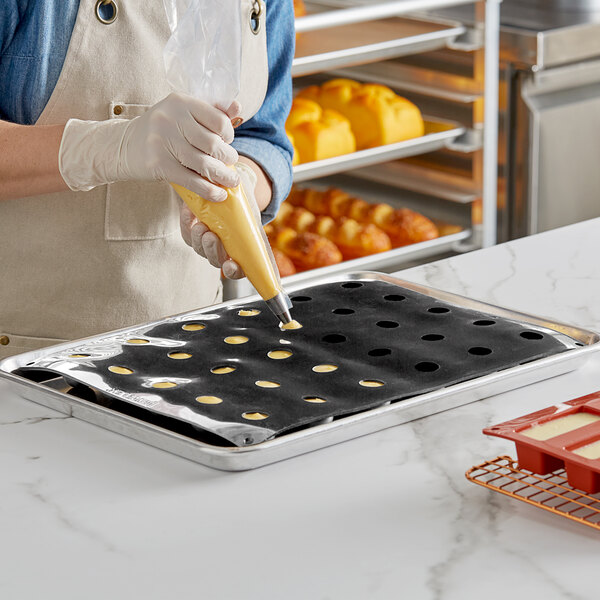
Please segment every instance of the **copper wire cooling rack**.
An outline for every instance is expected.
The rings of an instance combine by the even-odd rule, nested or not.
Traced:
[[[469,469],[465,474],[467,479],[477,484],[561,516],[600,530],[600,494],[590,495],[575,489],[567,483],[565,469],[560,469],[546,475],[538,475],[520,468],[515,460],[508,456],[500,456]]]

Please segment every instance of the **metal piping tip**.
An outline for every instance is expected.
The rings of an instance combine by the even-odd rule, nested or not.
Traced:
[[[266,304],[273,313],[283,324],[288,324],[293,320],[290,313],[290,309],[292,308],[292,304],[287,294],[280,292],[274,297],[266,301]]]
[[[281,313],[276,315],[277,316],[281,322],[281,323],[285,325],[289,323],[293,320],[289,311],[290,310],[285,310]]]

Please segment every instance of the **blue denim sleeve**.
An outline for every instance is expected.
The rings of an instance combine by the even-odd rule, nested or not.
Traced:
[[[292,181],[292,147],[285,132],[285,122],[291,106],[292,94],[291,66],[295,48],[294,15],[292,0],[267,0],[266,32],[269,69],[269,83],[264,103],[256,114],[249,120],[237,128],[233,145],[240,154],[248,157],[261,166],[271,181],[273,190],[271,203],[262,213],[263,224],[273,219],[281,203],[287,196],[290,190]]]

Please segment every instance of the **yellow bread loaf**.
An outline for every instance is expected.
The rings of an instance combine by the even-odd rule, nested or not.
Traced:
[[[348,79],[333,79],[319,86],[311,86],[301,91],[297,98],[312,100],[325,109],[334,110],[349,119],[356,141],[356,146],[358,150],[394,143],[424,135],[424,124],[420,111],[412,102],[398,95],[387,86],[376,84],[364,84]]]
[[[293,101],[292,108],[286,122],[286,130],[292,137],[295,144],[299,162],[303,163],[326,159],[355,151],[356,143],[348,119],[333,110],[323,109],[315,102],[302,98],[298,98]]]

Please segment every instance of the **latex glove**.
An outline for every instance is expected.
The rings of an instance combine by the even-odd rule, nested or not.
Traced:
[[[185,203],[181,201],[180,214],[180,224],[182,239],[200,255],[206,258],[212,266],[222,269],[223,275],[230,279],[238,279],[244,277],[244,272],[236,262],[228,256],[218,236],[209,230],[205,224],[199,221]],[[235,166],[245,193],[257,221],[260,225],[260,214],[254,192],[257,180],[256,174],[248,165],[238,162]]]
[[[229,145],[235,136],[231,121],[239,115],[242,106],[236,101],[225,112],[192,97],[179,94],[171,94],[141,115],[131,120],[115,119],[104,121],[83,121],[72,119],[66,123],[59,152],[59,166],[62,177],[73,191],[87,191],[99,185],[128,180],[160,180],[179,184],[209,200],[220,201],[226,199],[226,192],[219,186],[234,187],[240,182],[236,171],[225,167],[238,161],[237,151]]]

